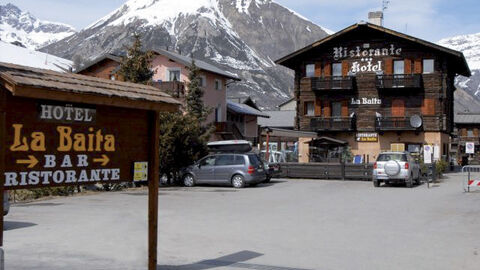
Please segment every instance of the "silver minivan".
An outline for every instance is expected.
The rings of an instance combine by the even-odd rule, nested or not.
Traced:
[[[183,184],[188,187],[194,186],[196,184],[200,184],[231,185],[236,188],[242,188],[248,185],[255,185],[266,180],[266,174],[263,163],[257,154],[253,153],[219,153],[206,156],[194,164],[185,169],[182,173]]]

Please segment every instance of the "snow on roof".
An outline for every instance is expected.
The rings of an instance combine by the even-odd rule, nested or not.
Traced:
[[[260,111],[255,109],[256,108],[251,107],[248,105],[227,100],[227,109],[239,114],[250,115],[266,118],[269,118],[269,116]]]
[[[58,57],[45,53],[21,47],[4,42],[0,40],[0,51],[2,52],[0,55],[0,62],[8,63],[38,68],[51,70],[61,72],[68,72],[72,66],[73,62],[69,60]]]

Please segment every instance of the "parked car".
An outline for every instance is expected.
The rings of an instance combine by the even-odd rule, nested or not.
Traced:
[[[4,216],[8,214],[10,206],[9,199],[9,195],[8,191],[4,191],[3,202],[4,207],[3,214]]]
[[[386,184],[395,183],[405,183],[407,187],[412,187],[414,181],[418,184],[420,184],[420,166],[418,162],[416,162],[408,152],[384,152],[379,155],[374,165],[373,172],[373,183],[375,187],[379,187],[382,181]]]
[[[183,170],[182,174],[183,184],[189,187],[193,186],[196,184],[229,184],[236,188],[242,188],[248,185],[255,185],[266,180],[267,177],[263,163],[257,154],[253,153],[219,153],[209,155],[203,158],[191,166]]]
[[[263,161],[264,165],[265,165],[266,179],[264,182],[266,183],[270,182],[271,178],[272,178],[279,175],[281,171],[281,167],[279,163],[270,163]]]

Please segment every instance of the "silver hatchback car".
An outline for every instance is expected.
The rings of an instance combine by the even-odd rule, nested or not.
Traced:
[[[383,182],[387,184],[392,183],[400,182],[405,183],[407,187],[412,187],[414,180],[418,185],[420,182],[420,166],[411,156],[408,152],[384,152],[378,155],[377,160],[374,165],[373,172],[373,183],[375,187],[380,186],[380,183]]]
[[[236,188],[242,188],[248,185],[255,185],[266,180],[267,176],[264,167],[263,163],[257,154],[253,153],[221,153],[209,155],[203,158],[193,165],[185,169],[182,173],[183,185],[190,187],[196,184],[206,184],[231,185]]]

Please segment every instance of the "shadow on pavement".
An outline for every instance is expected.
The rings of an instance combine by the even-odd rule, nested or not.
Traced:
[[[224,256],[216,259],[206,260],[201,261],[193,264],[173,266],[174,265],[158,265],[156,270],[197,270],[212,269],[222,267],[231,267],[236,269],[240,268],[244,269],[265,270],[309,270],[307,269],[294,268],[275,266],[246,263],[244,262],[261,256],[263,256],[263,254],[250,251],[243,251]]]
[[[4,221],[4,230],[6,231],[18,229],[35,226],[39,224],[37,224],[29,222],[8,221]]]

